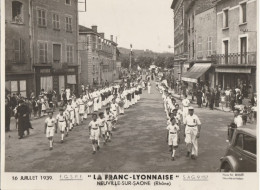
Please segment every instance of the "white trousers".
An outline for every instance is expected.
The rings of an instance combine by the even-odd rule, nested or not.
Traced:
[[[198,144],[197,137],[196,137],[198,133],[198,129],[195,125],[195,127],[192,127],[186,126],[185,131],[185,135],[186,135],[185,139],[185,143],[188,145],[190,144],[192,145],[191,152],[192,155],[198,156]]]
[[[148,94],[152,93],[151,92],[151,86],[148,86]]]

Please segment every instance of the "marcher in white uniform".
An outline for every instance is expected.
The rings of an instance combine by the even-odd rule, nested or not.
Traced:
[[[188,111],[189,109],[189,113],[186,117],[184,121],[185,129],[185,140],[187,147],[188,151],[187,153],[187,157],[189,157],[191,153],[191,157],[191,158],[195,160],[198,155],[198,140],[197,140],[200,136],[201,127],[201,123],[197,115],[194,114],[194,108],[189,106]]]
[[[99,122],[97,120],[97,114],[93,113],[92,116],[92,120],[89,124],[89,128],[90,138],[92,141],[93,154],[97,153],[96,152],[96,148],[95,145],[97,145],[97,150],[99,150],[100,149],[99,142],[100,144],[99,139],[100,133]]]
[[[189,111],[188,112],[189,105],[190,107],[190,102],[187,97],[187,94],[183,100],[182,99],[183,113],[183,120],[185,120],[186,116],[187,116]]]
[[[170,120],[172,122],[167,126],[168,134],[169,132],[168,139],[169,137],[168,141],[168,145],[172,148],[172,159],[174,162],[175,158],[175,153],[178,146],[179,136],[179,130],[180,130],[178,125],[176,124],[176,120],[173,116]]]
[[[107,141],[108,140],[106,135],[107,133],[107,124],[104,114],[104,112],[101,112],[100,111],[98,120],[100,129],[100,134],[102,135],[104,142],[105,145]]]
[[[113,99],[111,105],[110,104],[110,109],[114,116],[114,121],[113,128],[116,128],[115,125],[118,119],[118,112],[117,114],[118,105],[115,101],[115,99]]]
[[[71,95],[71,92],[69,88],[68,88],[64,91],[66,92],[66,96],[67,100],[69,100]]]
[[[69,127],[68,125],[70,132],[72,130],[75,125],[75,111],[72,106],[71,103],[72,105],[72,101],[73,100],[69,99],[68,104],[66,110],[68,111],[69,115],[69,123],[68,121],[69,125]]]
[[[124,92],[123,92],[119,94],[118,97],[119,103],[118,101],[119,114],[122,115],[124,114],[124,107],[125,99]]]
[[[85,112],[85,105],[82,98],[84,97],[81,95],[80,98],[77,99],[77,103],[79,108],[79,123],[81,123],[82,125],[83,121]]]
[[[64,113],[63,114],[63,110],[61,107],[60,112],[56,117],[57,122],[56,122],[58,126],[61,133],[61,143],[63,143],[64,139],[64,134],[66,126],[66,117]]]
[[[53,112],[49,112],[49,116],[50,117],[46,118],[45,123],[45,127],[44,134],[46,134],[46,136],[48,139],[50,144],[50,148],[48,149],[52,150],[53,148],[53,138],[55,130],[57,133],[56,122],[55,118],[53,118]]]
[[[151,84],[149,80],[147,86],[148,84],[148,94],[152,93],[151,92]]]
[[[112,123],[114,119],[114,115],[113,115],[111,111],[110,113],[110,108],[108,108],[110,107],[106,108],[106,111],[104,115],[105,118],[107,123],[107,134],[106,134],[108,142],[111,142],[112,132],[113,125]]]
[[[73,97],[72,104],[71,105],[75,112],[75,121],[77,126],[78,126],[80,122],[79,121],[79,106],[76,100],[76,97]]]
[[[86,120],[87,118],[87,116],[89,112],[88,100],[89,100],[88,96],[84,91],[82,99],[85,106],[84,114],[83,115],[83,119]]]

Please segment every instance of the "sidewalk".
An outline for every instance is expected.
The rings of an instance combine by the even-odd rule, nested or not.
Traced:
[[[214,106],[214,110],[217,110],[227,112],[232,112],[228,106],[228,109],[225,105],[223,108],[223,111],[221,106],[217,107]],[[174,93],[174,91],[172,90],[170,91],[169,91],[176,99],[181,100],[183,99],[183,94],[182,96],[178,94]],[[196,101],[196,97],[195,96],[193,102],[192,100],[192,96],[190,95],[188,95],[188,99],[189,99],[192,105],[197,105]],[[248,106],[251,104],[249,102],[250,100],[245,98],[243,101],[243,104],[241,105]],[[205,105],[202,106],[205,107]]]

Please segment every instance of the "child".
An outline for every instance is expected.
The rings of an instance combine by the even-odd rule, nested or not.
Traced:
[[[97,150],[99,150],[100,149],[99,142],[100,129],[99,128],[99,122],[97,120],[97,114],[93,113],[92,116],[92,120],[89,124],[89,128],[90,138],[92,141],[93,154],[97,153],[96,152],[95,144],[97,144]]]
[[[169,145],[172,150],[172,161],[176,160],[175,159],[175,153],[178,146],[179,138],[179,127],[176,123],[176,119],[174,117],[172,118],[171,119],[171,124],[167,126],[167,129],[169,133],[169,137],[168,142]]]
[[[104,116],[104,112],[100,112],[99,115],[99,117],[98,122],[99,120],[100,133],[102,136],[104,140],[104,144],[106,144],[107,140],[106,134],[107,132],[107,125],[106,120]]]
[[[57,124],[59,128],[61,133],[61,141],[59,142],[63,143],[64,141],[64,134],[66,126],[66,117],[64,113],[63,114],[63,110],[61,107],[59,111],[61,112],[57,115],[56,119],[57,121],[56,126]]]
[[[49,112],[48,114],[49,116],[47,119],[46,117],[45,124],[44,128],[45,126],[44,135],[45,133],[47,138],[48,138],[50,145],[49,151],[50,150],[54,149],[53,148],[53,142],[54,130],[57,134],[56,120],[53,117],[53,112]]]
[[[107,123],[107,132],[106,134],[108,142],[111,142],[112,130],[112,122],[114,117],[112,113],[110,112],[110,108],[106,108],[106,111],[104,115],[105,118]]]

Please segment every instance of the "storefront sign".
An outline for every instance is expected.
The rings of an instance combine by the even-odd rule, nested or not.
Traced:
[[[51,73],[51,69],[42,69],[41,68],[40,73]]]

